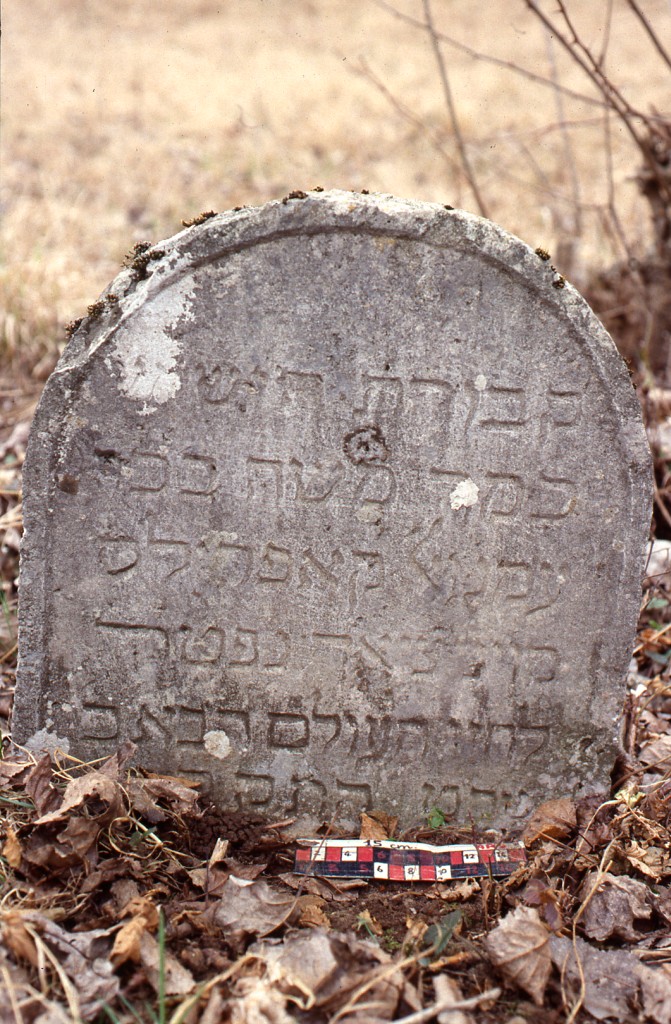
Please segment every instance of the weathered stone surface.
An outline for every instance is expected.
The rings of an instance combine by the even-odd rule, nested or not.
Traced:
[[[26,537],[22,556],[20,668],[14,731],[19,742],[59,742],[84,759],[102,757],[128,736],[139,743],[144,765],[203,778],[222,805],[248,807],[271,815],[352,820],[361,807],[383,806],[411,823],[434,803],[459,817],[506,823],[545,798],[597,788],[607,781],[639,596],[639,582],[650,511],[650,466],[638,405],[615,347],[580,297],[523,243],[483,220],[437,206],[333,192],[218,216],[167,240],[116,279],[100,313],[80,326],[47,386],[34,424],[25,471]]]

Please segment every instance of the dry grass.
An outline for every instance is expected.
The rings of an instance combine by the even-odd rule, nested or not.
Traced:
[[[2,327],[3,351],[15,367],[34,365],[62,339],[62,327],[103,289],[133,241],[171,235],[183,217],[244,203],[257,204],[299,186],[360,187],[476,208],[458,169],[428,38],[371,0],[240,0],[226,4],[218,0],[59,0],[8,0],[4,9],[4,85]],[[492,217],[519,236],[562,253],[568,271],[579,278],[582,264],[592,268],[612,261],[612,246],[595,207],[605,204],[608,176],[600,108],[566,99],[562,116],[569,122],[579,192],[572,183],[555,91],[448,48],[445,52],[455,99],[475,169]],[[434,0],[436,26],[477,50],[517,63],[539,75],[552,75],[548,40],[521,0],[492,0],[484,6],[465,0]],[[643,36],[624,0],[615,0],[606,65],[633,103],[662,106],[668,92],[668,70]],[[614,176],[618,206],[633,246],[646,245],[647,215],[632,179],[638,161],[620,127],[613,124]],[[603,36],[606,4],[573,3],[586,41],[598,45]],[[577,69],[555,47],[556,71],[563,84],[581,92],[591,92]],[[645,10],[662,38],[670,36],[671,12],[665,0],[648,0]],[[395,110],[370,79],[357,73],[363,58],[373,74],[429,131]],[[420,0],[398,0],[398,11],[420,18]],[[42,378],[51,366],[48,355],[36,372]],[[449,158],[435,151],[432,134]]]

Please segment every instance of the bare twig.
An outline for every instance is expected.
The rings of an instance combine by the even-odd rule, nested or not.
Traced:
[[[627,0],[628,4],[640,21],[649,37],[654,47],[668,67],[671,69],[671,58],[663,46],[657,34],[635,0]]]
[[[437,65],[444,97],[459,153],[463,171],[474,196],[480,214],[484,217],[488,216],[487,208],[478,186],[470,161],[460,126],[452,94],[444,58],[442,53],[434,24],[430,0],[423,0],[423,6],[427,30],[429,34]]]
[[[469,56],[474,60],[481,61],[503,68],[547,88],[554,88],[553,82],[545,76],[540,75],[522,67],[514,62],[509,61],[479,52],[466,44],[440,31],[436,31],[436,38],[441,42]],[[426,31],[427,27],[425,23],[397,9],[385,0],[374,0],[377,5],[399,20],[411,25],[416,28]],[[605,106],[604,100],[578,92],[560,84],[560,91],[567,96],[593,106],[601,107]]]
[[[601,69],[598,63],[578,35],[568,14],[563,0],[557,0],[561,14],[571,35],[569,39],[561,30],[541,9],[535,0],[524,0],[527,6],[541,22],[557,39],[600,92],[607,104],[617,111],[625,127],[640,150],[644,152],[644,140],[635,129],[633,121],[636,117],[645,121],[645,116],[631,106]]]
[[[610,112],[607,108],[604,112],[604,145],[607,179],[607,212],[609,216],[617,239],[630,262],[632,258],[632,254],[616,208],[614,182],[612,144],[610,122]]]
[[[359,74],[372,83],[395,110],[410,124],[428,137],[431,144],[454,173],[459,173],[459,164],[444,146],[437,132],[412,110],[399,100],[383,82],[374,74],[364,57],[359,57],[359,67],[352,65],[354,73]]]
[[[461,1011],[475,1008],[484,1002],[497,1000],[501,994],[501,988],[491,988],[474,997],[456,1002],[438,1002],[431,1006],[396,1020],[396,1024],[422,1024],[441,1014]]]
[[[604,27],[604,36],[600,56],[599,54],[598,64],[601,69],[605,63],[606,56],[610,39],[610,32],[612,20],[613,4],[613,0],[608,0],[606,10],[606,15]]]
[[[570,225],[570,233],[567,240],[564,230],[560,232],[564,237],[561,243],[561,247],[565,252],[567,266],[565,270],[573,276],[574,272],[574,258],[575,246],[582,233],[582,219],[580,206],[581,198],[580,183],[570,134],[565,127],[561,132],[566,166],[568,173],[573,200],[572,213]],[[555,100],[559,124],[565,123],[565,117],[563,97],[559,87],[559,75],[554,47],[551,33],[546,29],[546,45],[552,80],[555,87]],[[560,259],[560,265],[565,261]]]

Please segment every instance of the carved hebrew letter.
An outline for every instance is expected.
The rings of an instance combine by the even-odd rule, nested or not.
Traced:
[[[84,740],[110,740],[117,739],[119,735],[119,709],[113,705],[103,705],[91,703],[83,703],[79,725],[81,735]]]
[[[269,725],[267,741],[270,747],[289,749],[304,748],[309,745],[310,735],[309,720],[307,716],[303,714],[268,712]]]
[[[308,549],[302,552],[303,562],[300,573],[301,583],[309,583],[315,581],[338,587],[339,581],[336,571],[344,564],[344,558],[340,549],[334,549],[331,554],[330,565],[322,561],[310,550]]]
[[[541,440],[547,439],[555,431],[575,427],[581,422],[583,393],[575,390],[556,388],[551,387],[547,393],[546,398],[547,411],[541,416]]]
[[[279,505],[282,499],[283,477],[283,469],[281,460],[249,456],[247,460],[247,476],[248,498],[252,501],[268,501],[273,506]]]
[[[211,456],[187,451],[182,454],[182,464],[180,476],[180,493],[205,496],[211,494],[216,490],[217,468],[216,460]]]
[[[238,771],[236,775],[238,786],[235,796],[236,801],[241,811],[251,806],[260,808],[267,807],[272,801],[275,788],[275,781],[272,776],[263,774],[256,774]]]
[[[384,505],[392,501],[396,491],[396,480],[393,471],[387,466],[360,462],[356,468],[359,475],[359,480],[356,490],[356,498],[364,504],[373,504]]]
[[[350,610],[354,611],[365,595],[366,591],[380,588],[384,582],[384,560],[382,554],[378,552],[353,551],[352,555],[355,565],[350,581]]]
[[[216,626],[207,626],[200,635],[195,634],[189,627],[185,627],[185,633],[183,649],[183,657],[188,662],[199,664],[204,663],[215,663],[219,661],[223,653],[224,637],[224,632]]]
[[[403,384],[400,377],[364,374],[364,403],[363,408],[355,410],[365,419],[377,423],[387,424],[398,416],[403,404]]]
[[[356,818],[362,810],[366,811],[372,809],[372,795],[370,785],[336,779],[336,785],[337,791],[340,796],[338,800],[338,815]]]
[[[320,713],[313,709],[312,717],[314,726],[321,725],[321,723],[331,723],[333,731],[327,740],[320,739],[324,749],[328,748],[331,744],[335,743],[340,735],[342,729],[340,716],[337,714],[330,714]]]
[[[391,715],[385,715],[381,717],[366,715],[367,730],[366,743],[366,753],[360,753],[357,762],[373,759],[377,762],[386,758],[390,751],[390,743],[394,721]]]
[[[488,472],[487,477],[488,483],[484,506],[485,513],[491,516],[500,517],[509,517],[515,515],[521,507],[524,497],[524,488],[522,479],[519,475]]]
[[[292,555],[289,549],[272,544],[267,542],[261,557],[261,565],[257,574],[258,580],[264,582],[286,582],[290,579],[292,567]]]
[[[198,547],[206,553],[207,561],[223,582],[234,587],[238,586],[247,581],[250,575],[252,560],[252,551],[251,546],[227,542],[222,536],[215,533],[208,536],[199,543]]]
[[[501,559],[497,566],[497,589],[505,600],[512,601],[520,601],[525,599],[529,592],[532,569],[530,563]]]
[[[178,705],[174,707],[168,707],[163,710],[171,718],[171,730],[175,740],[175,744],[178,749],[181,744],[189,745],[196,744],[202,744],[205,727],[205,710],[200,706]]]
[[[479,394],[478,418],[475,426],[496,429],[516,429],[522,427],[528,422],[526,393],[524,387],[489,384]]]
[[[130,490],[157,492],[162,490],[166,485],[168,479],[169,467],[167,458],[163,454],[148,452],[135,452],[130,456],[131,479]]]
[[[554,520],[563,519],[572,512],[577,502],[577,484],[568,478],[552,477],[543,473],[540,478],[541,483],[532,488],[530,498],[530,515],[535,518]]]
[[[233,666],[244,666],[256,663],[258,659],[257,631],[253,630],[236,627],[233,635],[231,648],[228,660],[229,664]]]
[[[397,720],[398,736],[398,752],[411,759],[424,757],[428,750],[429,738],[429,724],[428,719],[421,717],[401,718]]]
[[[111,631],[125,644],[128,640],[132,640],[132,646],[131,653],[135,655],[141,654],[143,660],[150,658],[154,659],[169,653],[169,631],[164,627],[152,624],[96,619],[95,624],[102,629]],[[123,634],[127,634],[125,640]]]
[[[263,668],[268,669],[280,670],[286,667],[288,662],[291,650],[291,637],[289,633],[283,630],[277,630],[273,633],[265,634],[263,640],[263,647],[262,662]]]
[[[427,811],[434,807],[440,810],[447,818],[457,815],[459,811],[461,800],[461,792],[459,787],[455,785],[451,785],[438,787],[430,783],[424,783],[422,787],[423,797],[423,806]]]
[[[207,724],[209,729],[220,730],[226,733],[231,744],[231,748],[237,752],[244,752],[249,748],[251,741],[251,727],[249,711],[232,709],[220,705],[216,705],[208,710]]]
[[[101,566],[110,575],[116,575],[128,571],[137,564],[140,554],[140,545],[131,537],[119,537],[117,538],[100,538],[101,544],[99,555]]]
[[[327,814],[328,806],[326,786],[321,782],[311,777],[301,777],[297,775],[293,775],[291,780],[293,785],[291,800],[286,812],[291,816],[298,816],[302,814],[311,814],[318,818],[322,818]]]
[[[521,648],[518,654],[516,676],[516,681],[521,681],[523,686],[549,683],[555,680],[560,662],[559,651],[553,646],[542,646]]]
[[[169,571],[165,574],[164,579],[168,579],[190,566],[191,560],[191,549],[190,542],[186,540],[171,538],[163,538],[155,536],[153,531],[153,527],[150,526],[147,539],[148,549],[155,546],[159,552],[165,552],[177,562],[178,564],[172,566]]]
[[[550,746],[551,728],[548,724],[529,727],[517,727],[515,740],[516,744],[515,754],[518,763],[525,765],[536,755],[540,754]]]
[[[282,369],[279,378],[284,393],[282,397],[283,407],[291,409],[296,416],[300,416],[304,421],[306,417],[313,416],[319,419],[323,408],[324,391],[323,376],[318,372]]]
[[[200,364],[198,368],[199,373],[198,385],[205,401],[211,404],[222,404],[228,401],[232,394],[240,372],[234,365],[217,364],[209,368],[204,364]]]
[[[529,596],[529,606],[525,614],[529,616],[553,606],[560,597],[563,578],[561,574],[557,574],[554,567],[549,562],[542,562],[537,567],[534,574],[533,582]]]
[[[320,460],[310,465],[306,465],[298,459],[292,458],[289,463],[291,471],[291,484],[287,484],[287,497],[292,497],[300,501],[319,502],[324,501],[331,495],[338,484],[344,478],[345,470],[342,461],[335,458]]]

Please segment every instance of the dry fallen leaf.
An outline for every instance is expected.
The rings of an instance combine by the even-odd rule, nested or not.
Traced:
[[[475,878],[467,878],[459,882],[439,883],[439,892],[440,898],[454,902],[464,902],[468,900],[473,896],[481,892],[481,888],[480,881]]]
[[[639,964],[639,976],[641,988],[643,1008],[646,1017],[658,1024],[667,1024],[671,1019],[671,965],[662,963],[658,968],[652,969]]]
[[[576,806],[572,799],[566,797],[548,801],[536,808],[528,820],[523,836],[524,842],[529,845],[539,839],[562,840],[567,839],[577,825]]]
[[[193,813],[199,798],[198,791],[193,787],[199,784],[179,778],[153,776],[147,779],[140,780],[141,787],[150,798],[167,802],[173,813],[189,815]]]
[[[89,810],[89,820],[94,821],[101,827],[124,813],[123,792],[119,784],[100,772],[92,771],[71,781],[65,789],[62,802],[56,810],[41,815],[34,823],[39,826],[67,820],[72,811],[86,805]]]
[[[250,882],[231,875],[224,885],[220,902],[210,911],[205,912],[228,935],[248,934],[263,937],[269,934],[286,921],[295,908],[294,896],[277,893],[263,880]]]
[[[520,893],[521,899],[525,905],[538,908],[541,916],[545,923],[554,931],[560,932],[564,925],[563,902],[566,895],[556,890],[541,877],[531,877]]]
[[[577,1001],[584,982],[583,1008],[596,1019],[634,1024],[641,1021],[641,1002],[644,1009],[646,1019],[658,1024],[668,1024],[671,1004],[671,978],[666,971],[651,968],[639,962],[636,956],[624,950],[601,950],[580,939],[575,939],[575,949],[571,940],[562,936],[554,936],[550,939],[552,960],[562,979],[562,984],[569,1006]]]
[[[667,733],[642,746],[639,755],[639,760],[644,764],[650,767],[654,767],[662,772],[668,771],[671,767],[671,734]]]
[[[13,911],[3,917],[3,940],[17,958],[28,960],[34,967],[45,960],[44,946],[59,962],[60,968],[70,981],[79,1015],[85,1021],[93,1020],[98,1014],[103,1003],[112,1003],[120,987],[108,955],[111,945],[111,930],[100,929],[77,932],[69,932],[44,915],[36,911]]]
[[[471,1014],[465,1011],[451,1009],[451,1005],[463,1001],[463,995],[456,982],[445,974],[441,974],[433,978],[436,1002],[444,1006],[437,1016],[438,1024],[473,1024],[473,1018]]]
[[[306,894],[297,898],[297,906],[299,914],[298,924],[303,927],[312,928],[318,927],[326,929],[330,928],[330,923],[323,909],[325,902],[323,898],[317,895],[311,894]]]
[[[21,844],[15,831],[8,825],[6,828],[6,839],[2,848],[2,854],[12,868],[17,869],[20,867],[22,856],[22,849]]]
[[[26,776],[32,771],[34,764],[33,760],[17,761],[0,759],[0,787],[5,788],[9,783],[13,786],[25,786]]]
[[[146,780],[137,778],[130,778],[126,786],[126,791],[133,811],[151,824],[155,824],[167,820],[168,816],[167,812],[146,792],[145,787]]]
[[[334,975],[339,966],[328,934],[322,929],[317,928],[308,933],[298,933],[285,940],[281,945],[272,945],[266,942],[257,944],[249,950],[262,958],[266,968],[268,980],[274,984],[278,984],[285,993],[296,1002],[301,1001],[305,1007],[315,1003],[320,988]]]
[[[140,937],[140,958],[148,979],[153,988],[158,991],[160,982],[159,975],[159,969],[162,962],[163,970],[163,978],[161,984],[166,995],[173,996],[182,996],[190,994],[194,990],[196,983],[194,978],[190,971],[186,968],[171,954],[164,949],[162,958],[157,940],[145,930]]]
[[[142,938],[145,932],[155,930],[158,925],[159,917],[156,906],[149,900],[139,896],[134,896],[123,908],[121,915],[131,917],[117,933],[110,956],[112,962],[116,968],[127,961],[140,962]]]
[[[99,772],[110,777],[115,781],[120,781],[121,774],[128,765],[132,759],[137,750],[136,744],[127,739],[119,748],[116,753],[106,760],[99,768]]]
[[[11,909],[5,912],[0,919],[0,925],[3,943],[12,953],[17,960],[26,962],[37,967],[38,957],[34,939],[26,927],[21,911]]]
[[[598,877],[598,872],[592,872],[586,876],[579,892],[580,899],[584,901],[592,893],[586,905],[581,918],[585,933],[590,938],[602,942],[612,938],[619,938],[632,943],[641,937],[634,921],[649,920],[653,914],[649,901],[649,889],[643,882],[626,876],[617,876],[607,873],[602,876],[596,889],[594,887]]]
[[[238,981],[235,991],[236,998],[229,999],[224,1005],[224,1014],[216,1021],[226,1020],[233,1024],[295,1024],[295,1019],[286,1012],[286,998],[263,978],[243,978]]]
[[[26,779],[25,790],[32,800],[39,816],[44,814],[58,806],[61,800],[61,795],[51,782],[53,773],[50,754],[45,754],[33,768]]]
[[[387,814],[382,811],[371,811],[370,813],[362,812],[360,816],[361,822],[360,834],[359,838],[362,840],[387,840],[394,835],[398,826],[398,818]]]
[[[631,865],[644,876],[653,880],[658,881],[667,876],[671,875],[671,859],[668,850],[656,845],[644,846],[634,840],[624,848],[624,855]]]
[[[550,934],[534,908],[519,907],[506,916],[485,939],[485,945],[493,963],[508,980],[512,981],[529,994],[537,1006],[542,1006],[544,993],[551,971],[551,962],[549,940]]]

